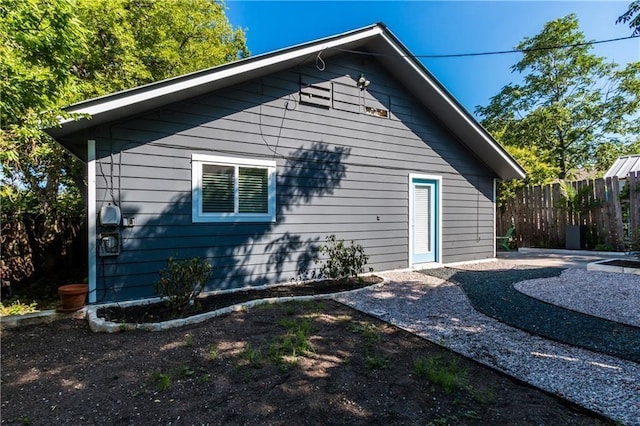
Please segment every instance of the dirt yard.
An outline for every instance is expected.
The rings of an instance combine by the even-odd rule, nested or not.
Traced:
[[[84,321],[64,320],[48,325],[2,331],[2,366],[1,406],[2,424],[136,424],[274,424],[358,424],[483,425],[490,424],[531,425],[535,424],[580,425],[609,424],[598,417],[559,399],[518,382],[399,329],[334,302],[324,301],[263,306],[212,319],[198,325],[162,332],[125,332],[114,334],[92,334]]]

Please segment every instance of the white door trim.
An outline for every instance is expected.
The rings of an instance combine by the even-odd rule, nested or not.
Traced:
[[[438,175],[433,175],[414,173],[410,173],[408,179],[409,193],[409,201],[408,222],[409,226],[408,231],[408,245],[409,249],[408,256],[408,267],[418,269],[433,267],[437,267],[442,265],[442,213],[443,209],[442,184],[442,176]],[[435,247],[436,253],[435,261],[427,263],[413,263],[413,229],[414,225],[413,221],[414,197],[414,187],[413,183],[414,179],[432,180],[437,182],[437,201],[436,218],[437,222],[436,229],[436,243]]]
[[[495,235],[496,237],[497,214],[497,189],[498,179],[494,177],[493,182],[492,192],[493,214],[493,257],[497,257],[497,247],[496,240]]]

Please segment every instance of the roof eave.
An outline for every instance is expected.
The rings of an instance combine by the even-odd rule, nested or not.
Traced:
[[[419,80],[408,78],[400,79],[410,91],[420,99],[459,139],[464,144],[492,169],[502,179],[522,179],[526,177],[526,172],[473,117],[437,79],[434,75],[430,73],[390,31],[386,30],[383,36],[387,42],[386,45],[394,51],[388,52],[381,51],[380,60],[386,62],[389,69],[399,69],[399,63],[404,62],[409,66],[411,71],[420,77]]]
[[[44,130],[56,139],[63,139],[67,135],[108,122],[149,111],[167,104],[182,101],[212,91],[251,80],[262,76],[280,71],[300,62],[305,56],[310,61],[315,60],[315,55],[322,51],[325,58],[337,53],[330,49],[334,47],[349,48],[358,47],[371,37],[382,33],[383,29],[377,24],[342,34],[244,59],[208,69],[146,85],[77,103],[65,108],[66,112],[80,116],[89,116],[90,120],[83,117],[62,120],[59,127],[54,127]]]
[[[525,172],[517,163],[466,110],[440,82],[411,53],[381,22],[364,28],[241,60],[205,70],[93,99],[72,105],[65,110],[72,114],[90,115],[91,119],[82,118],[63,121],[60,126],[45,130],[56,139],[63,142],[70,135],[91,127],[155,109],[171,103],[182,101],[208,92],[238,84],[300,64],[305,61],[314,61],[321,51],[324,59],[343,50],[363,48],[379,54],[378,60],[393,73],[397,75],[402,82],[462,143],[502,179],[525,178]]]

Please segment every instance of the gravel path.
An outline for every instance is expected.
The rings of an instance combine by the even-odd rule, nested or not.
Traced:
[[[458,286],[440,278],[416,272],[400,271],[379,274],[390,280],[383,287],[361,291],[336,297],[338,301],[384,320],[547,391],[554,393],[625,424],[640,425],[640,364],[546,339],[507,325],[480,313],[473,308],[463,290]],[[513,264],[497,262],[468,266],[474,270],[511,269]]]
[[[608,320],[547,303],[523,294],[514,288],[516,283],[526,280],[552,279],[561,276],[562,268],[538,267],[516,265],[511,269],[504,269],[498,272],[494,270],[472,270],[457,268],[440,268],[421,271],[424,275],[431,275],[460,286],[475,309],[504,323],[546,338],[640,363],[640,328]]]
[[[636,275],[594,271],[574,268],[563,271],[560,277],[529,280],[515,284],[515,288],[522,293],[549,303],[599,317],[635,326],[640,328],[640,276]]]

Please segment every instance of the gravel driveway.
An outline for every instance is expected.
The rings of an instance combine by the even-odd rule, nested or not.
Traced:
[[[340,302],[370,314],[547,391],[554,393],[625,424],[640,425],[640,364],[634,362],[546,339],[510,326],[475,310],[461,287],[437,277],[414,271],[393,271],[380,274],[390,281],[382,287],[336,297]],[[588,310],[582,298],[575,298],[580,291],[565,291],[570,282],[575,286],[585,285],[582,292],[602,291],[602,287],[606,282],[625,283],[623,288],[628,292],[619,296],[627,300],[637,298],[632,302],[637,320],[640,292],[637,276],[590,271],[590,280],[585,279],[584,265],[574,264],[558,277],[540,279],[533,286],[525,282],[516,286],[526,287],[529,294],[542,297],[552,292],[555,285],[559,290],[554,296],[553,303],[579,310]],[[487,271],[498,269],[513,269],[519,262],[501,260],[499,261],[457,267],[464,270]],[[596,315],[606,317],[605,311],[615,312],[617,297],[603,298]],[[562,286],[558,286],[557,280],[564,280]]]

